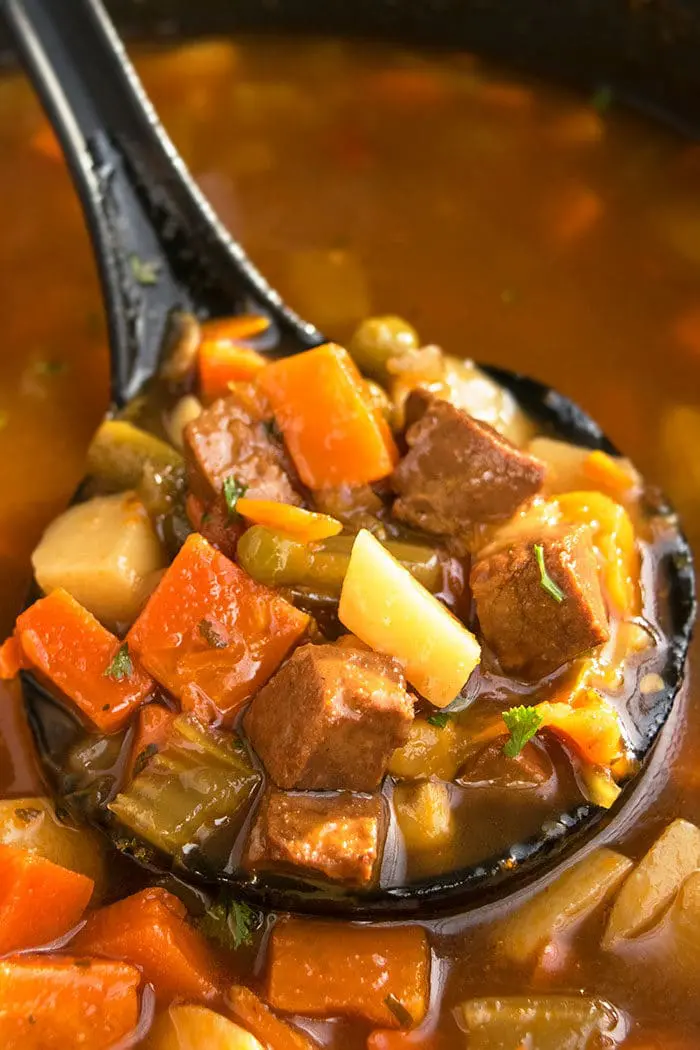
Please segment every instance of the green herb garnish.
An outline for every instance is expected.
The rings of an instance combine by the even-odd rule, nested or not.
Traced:
[[[209,619],[204,618],[199,622],[198,627],[199,631],[209,646],[213,648],[220,649],[226,648],[227,642],[225,638],[220,631],[220,628]]]
[[[413,1024],[413,1018],[410,1012],[396,996],[391,993],[385,997],[384,1002],[399,1023],[400,1027],[411,1027]]]
[[[121,646],[108,667],[104,672],[104,676],[111,678],[116,681],[121,681],[130,676],[133,672],[133,665],[129,653],[126,641]]]
[[[445,727],[450,720],[450,714],[444,711],[436,711],[427,718],[428,723],[441,729]]]
[[[503,720],[510,734],[510,738],[506,743],[503,750],[507,757],[514,758],[520,753],[527,742],[535,735],[542,724],[542,716],[534,707],[520,706],[510,709],[502,714]]]
[[[544,548],[542,544],[534,544],[534,550],[536,559],[540,574],[540,585],[550,596],[558,602],[562,602],[566,597],[564,592],[549,575],[544,560]]]
[[[199,922],[200,930],[208,937],[226,948],[235,949],[252,944],[254,931],[262,925],[263,917],[261,913],[254,910],[244,903],[230,898],[223,898],[210,906]]]
[[[159,263],[156,261],[151,261],[142,259],[136,254],[132,254],[129,258],[129,263],[133,277],[140,285],[151,286],[158,284],[159,274]]]
[[[234,475],[230,475],[224,479],[223,486],[223,493],[230,517],[234,518],[238,516],[236,506],[239,499],[243,497],[248,487],[237,480]]]
[[[133,775],[134,777],[139,775],[143,771],[150,760],[153,757],[158,753],[158,745],[153,742],[144,747],[143,749],[139,754],[134,762]]]

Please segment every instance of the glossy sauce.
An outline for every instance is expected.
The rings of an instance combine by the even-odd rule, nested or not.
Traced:
[[[662,485],[676,504],[697,550],[700,534],[700,149],[613,107],[603,114],[574,96],[537,84],[513,83],[464,55],[440,56],[325,41],[248,40],[200,45],[143,56],[138,66],[179,149],[226,221],[291,305],[341,342],[369,312],[405,314],[423,336],[450,351],[537,375],[581,403],[648,477]],[[97,283],[77,204],[44,122],[24,83],[0,81],[0,283],[4,290],[4,350],[0,358],[0,627],[9,629],[27,578],[29,552],[47,521],[63,505],[80,476],[85,445],[107,403],[107,365]],[[469,995],[584,989],[612,1002],[645,1030],[686,1036],[684,1050],[700,1043],[700,1004],[651,954],[642,962],[636,946],[623,958],[598,951],[599,926],[589,922],[577,936],[562,970],[532,975],[499,965],[489,947],[496,910],[432,923],[434,1006],[441,1000],[445,1045],[456,1045],[450,1008]],[[636,858],[673,815],[700,822],[698,692],[692,680],[630,827],[609,829],[608,837]],[[1,689],[0,791],[17,796],[39,788],[15,689]],[[366,1027],[340,1023],[322,1026],[325,1047],[364,1047]]]

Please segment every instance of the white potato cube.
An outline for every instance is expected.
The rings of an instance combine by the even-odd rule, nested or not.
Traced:
[[[146,511],[134,493],[128,492],[94,498],[69,508],[49,526],[32,556],[35,577],[42,590],[47,593],[62,587],[107,626],[113,628],[133,622],[142,607],[155,573],[165,566],[165,556]]]

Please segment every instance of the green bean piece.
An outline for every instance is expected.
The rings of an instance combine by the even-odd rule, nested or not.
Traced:
[[[122,491],[139,487],[146,465],[151,465],[156,471],[163,472],[183,467],[184,461],[180,453],[164,441],[124,420],[109,419],[103,422],[94,436],[88,452],[88,473],[97,479],[104,488],[110,491]]]
[[[419,346],[419,336],[411,325],[400,317],[388,315],[365,319],[357,328],[350,341],[349,351],[361,372],[367,376],[382,382],[387,378],[387,363],[389,359]]]
[[[302,587],[319,594],[339,597],[355,537],[348,535],[334,536],[320,543],[303,544],[257,524],[247,530],[238,542],[237,559],[244,569],[257,581],[275,587]],[[439,553],[431,546],[400,541],[391,541],[386,544],[387,549],[428,589],[434,592],[441,590],[443,582],[442,564]]]
[[[241,820],[262,777],[253,767],[243,744],[235,734],[206,727],[191,715],[181,715],[175,718],[167,744],[152,758],[108,808],[129,831],[172,856],[177,854],[192,842],[202,844],[208,835],[223,823]]]

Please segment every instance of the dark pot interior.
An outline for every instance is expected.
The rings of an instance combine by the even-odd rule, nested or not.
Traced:
[[[158,34],[192,35],[241,30],[330,33],[403,39],[435,46],[458,46],[563,81],[589,87],[603,83],[612,85],[619,95],[696,133],[700,116],[700,5],[694,0],[576,0],[562,5],[558,0],[531,0],[514,4],[509,0],[357,0],[349,5],[346,0],[238,0],[234,5],[224,0],[210,0],[205,4],[192,4],[185,0],[113,0],[109,7],[123,31],[140,36]]]

